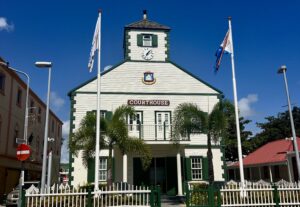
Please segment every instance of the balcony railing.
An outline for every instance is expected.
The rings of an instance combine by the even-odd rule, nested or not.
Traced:
[[[172,125],[164,123],[164,124],[147,125],[141,124],[137,124],[127,125],[129,134],[129,136],[136,137],[142,139],[146,141],[168,141],[172,140],[173,136],[173,129]],[[190,136],[180,137],[180,141],[190,141]]]

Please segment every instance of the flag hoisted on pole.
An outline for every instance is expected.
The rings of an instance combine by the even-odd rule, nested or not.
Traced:
[[[216,53],[217,60],[216,61],[215,70],[218,71],[221,61],[222,57],[224,53],[228,53],[231,55],[232,75],[233,86],[234,100],[235,111],[236,127],[237,136],[238,152],[239,163],[240,175],[242,191],[241,194],[243,197],[244,193],[243,191],[244,187],[244,175],[243,162],[242,151],[240,133],[239,115],[238,112],[237,91],[235,75],[234,53],[233,46],[232,32],[231,21],[231,17],[229,17],[228,20],[229,28],[223,41]]]
[[[101,45],[101,10],[99,10],[99,15],[97,21],[92,44],[88,66],[89,71],[91,72],[93,68],[94,59],[96,50],[98,50],[98,62],[97,67],[98,65],[97,76],[97,108],[96,129],[96,136],[95,157],[95,171],[94,186],[94,190],[96,193],[99,189],[98,183],[99,177],[99,172],[98,170],[99,166],[99,162],[100,142],[100,101],[101,87],[100,71],[101,73],[100,66],[100,55],[101,49],[100,51]]]

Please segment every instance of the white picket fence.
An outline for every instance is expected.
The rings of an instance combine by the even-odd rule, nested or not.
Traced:
[[[294,206],[300,206],[300,183],[290,183],[281,181],[273,185],[263,181],[260,181],[256,183],[247,183],[243,189],[240,183],[230,182],[228,183],[220,189],[221,197],[222,201],[221,202],[221,207],[252,206],[287,206],[285,207]]]
[[[74,188],[67,185],[55,185],[45,191],[47,193],[40,193],[39,189],[33,186],[26,191],[25,196],[25,206],[28,207],[84,207],[88,206],[92,207],[108,207],[131,206],[150,207],[151,205],[150,199],[151,195],[151,190],[147,187],[140,187],[128,184],[122,183],[117,183],[107,187],[102,187],[98,192],[89,191],[85,188]]]

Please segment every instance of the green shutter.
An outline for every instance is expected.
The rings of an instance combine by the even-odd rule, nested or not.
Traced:
[[[105,114],[105,119],[109,121],[113,120],[112,119],[112,112],[111,111],[107,111]]]
[[[137,46],[143,46],[142,35],[143,34],[138,34],[137,37]]]
[[[157,35],[152,35],[152,45],[153,47],[157,47],[158,45],[158,39]]]
[[[208,158],[207,157],[203,157],[202,160],[202,168],[203,180],[208,180],[209,178],[208,172],[209,174],[208,169]]]
[[[192,180],[191,173],[191,159],[189,158],[185,158],[185,168],[186,174],[185,172],[186,176],[186,180],[188,181],[191,181]]]
[[[88,160],[88,168],[87,179],[88,183],[90,183],[94,182],[95,174],[95,160],[96,159],[92,158]]]

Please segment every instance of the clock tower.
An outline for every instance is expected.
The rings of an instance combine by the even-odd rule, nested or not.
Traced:
[[[124,58],[127,60],[152,62],[150,61],[163,62],[169,60],[169,34],[170,28],[166,26],[160,24],[153,21],[148,20],[147,16],[147,12],[145,9],[143,12],[143,19],[137,22],[132,23],[126,26],[125,25],[124,40]]]

